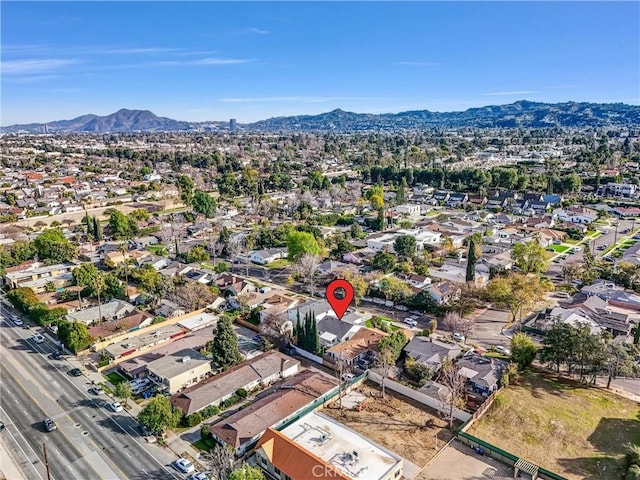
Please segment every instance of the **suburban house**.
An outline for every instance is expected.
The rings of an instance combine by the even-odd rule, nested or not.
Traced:
[[[553,216],[559,220],[565,222],[584,224],[590,224],[598,219],[596,211],[588,208],[575,206],[567,209],[557,209],[553,211]]]
[[[419,217],[421,213],[421,209],[420,205],[412,204],[404,204],[393,207],[393,211],[401,215],[406,215],[410,218],[414,218]]]
[[[256,458],[258,466],[268,473],[269,477],[281,480],[336,479],[344,480],[362,478],[369,480],[397,480],[403,476],[403,459],[395,454],[335,420],[319,412],[311,412],[280,431],[273,429],[267,429],[256,446]]]
[[[114,321],[119,320],[137,310],[132,304],[118,299],[114,299],[99,306],[92,307],[66,314],[67,321],[83,323],[87,325],[104,321]]]
[[[338,380],[319,371],[307,369],[290,378],[275,391],[254,402],[246,408],[240,410],[210,426],[210,434],[218,443],[232,447],[236,455],[240,456],[253,447],[268,428],[277,429],[286,423],[300,417],[304,411],[312,404],[317,403],[319,399],[329,395],[338,389]]]
[[[131,331],[150,326],[154,317],[150,313],[139,311],[135,311],[130,314],[118,320],[107,322],[102,322],[88,328],[90,336],[97,339],[106,340],[112,337],[119,335],[123,332]]]
[[[73,263],[46,265],[42,263],[33,261],[24,263],[13,267],[8,267],[4,276],[4,284],[11,289],[21,287],[27,287],[33,289],[35,293],[39,293],[44,292],[47,284],[51,282],[58,288],[73,284],[73,276],[71,272],[77,265]]]
[[[293,308],[288,310],[288,318],[295,325],[299,317],[301,321],[304,321],[305,315],[310,314],[314,314],[317,322],[328,315],[335,316],[333,309],[327,300],[310,300],[301,305],[297,305]]]
[[[454,299],[458,296],[460,291],[460,287],[448,281],[444,281],[436,284],[432,284],[426,287],[425,290],[428,291],[431,296],[437,304],[441,305],[445,303],[450,300]]]
[[[224,274],[213,281],[214,285],[218,287],[223,296],[235,296],[256,291],[257,289],[254,285],[239,277],[229,274]]]
[[[495,358],[487,357],[472,353],[464,356],[455,363],[460,368],[459,373],[467,379],[473,391],[486,396],[498,389],[503,373],[508,369],[508,362]]]
[[[172,396],[171,401],[172,405],[181,409],[186,416],[190,415],[205,408],[210,405],[218,405],[234,395],[237,390],[242,389],[249,391],[259,386],[263,387],[277,380],[295,375],[298,371],[301,362],[279,352],[273,351],[261,354],[212,377],[208,378],[194,386],[187,388]]]
[[[204,356],[194,349],[186,348],[171,355],[164,356],[152,361],[147,366],[148,372],[148,378],[160,385],[161,389],[169,393],[174,393],[179,391],[184,388],[204,380],[211,373],[211,360]]]
[[[262,265],[268,264],[280,259],[287,257],[287,253],[286,249],[276,248],[271,249],[263,250],[258,250],[250,252],[250,260],[255,263]]]
[[[345,322],[335,317],[327,315],[317,322],[317,328],[321,344],[325,347],[329,348],[335,345],[351,339],[362,327],[361,326]]]
[[[448,343],[437,340],[430,337],[416,336],[402,349],[406,357],[415,360],[418,364],[427,366],[434,372],[438,371],[445,360],[453,360],[459,356],[462,352],[461,346],[456,343]]]
[[[361,359],[376,352],[378,342],[388,334],[377,329],[362,327],[350,339],[336,345],[326,350],[324,357],[326,364],[332,368],[339,368],[341,362],[352,367]]]

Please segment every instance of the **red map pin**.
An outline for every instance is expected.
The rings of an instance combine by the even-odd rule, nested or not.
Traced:
[[[329,283],[326,289],[326,297],[337,317],[341,319],[344,315],[352,301],[354,296],[354,291],[352,285],[347,280],[341,279],[336,279]],[[344,289],[344,296],[337,297],[335,291],[339,289]]]

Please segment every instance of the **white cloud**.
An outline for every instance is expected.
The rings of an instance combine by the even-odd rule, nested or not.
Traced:
[[[239,64],[244,64],[256,61],[252,59],[217,58],[209,57],[211,58],[205,58],[194,60],[171,60],[152,63],[151,65],[166,66],[215,66]]]
[[[63,67],[78,63],[78,60],[70,59],[30,59],[26,60],[10,60],[1,62],[1,70],[3,75],[23,75],[46,72],[62,68]]]
[[[240,32],[240,33],[247,34],[253,34],[264,35],[272,33],[270,31],[254,27],[250,27]]]
[[[522,91],[502,91],[498,92],[484,93],[484,95],[491,96],[509,96],[522,95],[533,94],[537,93],[536,91],[526,90]]]
[[[271,97],[228,97],[220,98],[219,101],[225,103],[251,103],[286,102],[309,103],[324,103],[340,101],[370,101],[391,100],[387,98],[377,97],[364,97],[332,96],[275,96]]]

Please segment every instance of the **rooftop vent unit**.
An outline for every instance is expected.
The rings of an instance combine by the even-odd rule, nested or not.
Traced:
[[[181,362],[184,363],[189,363],[191,359],[191,357],[189,356],[184,356],[181,358]]]

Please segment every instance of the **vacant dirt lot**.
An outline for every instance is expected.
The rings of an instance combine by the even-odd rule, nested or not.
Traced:
[[[620,480],[623,476],[625,444],[629,442],[640,443],[640,405],[601,389],[586,388],[578,383],[536,373],[524,375],[518,385],[512,386],[499,395],[487,413],[469,429],[469,433],[523,458],[570,479],[601,480]]]
[[[435,454],[436,436],[439,449],[454,435],[448,429],[448,423],[439,417],[437,412],[410,399],[387,390],[386,398],[383,402],[381,398],[381,391],[376,384],[367,382],[358,387],[357,391],[365,395],[367,399],[361,411],[351,410],[344,410],[344,415],[340,412],[338,403],[335,402],[323,410],[324,413],[338,420],[349,427],[421,467]],[[460,424],[454,424],[455,429]]]

